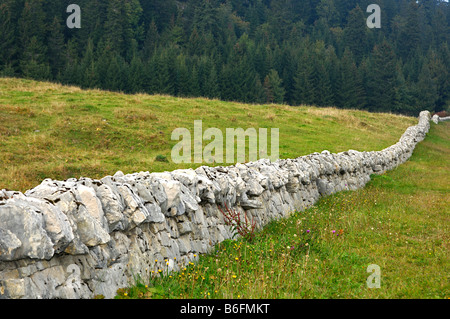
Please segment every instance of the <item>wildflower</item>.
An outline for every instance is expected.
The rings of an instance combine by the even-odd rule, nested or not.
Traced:
[[[311,231],[308,229],[307,232],[308,233]]]
[[[232,275],[232,278],[236,279],[234,278],[238,277],[236,275]]]
[[[336,230],[333,230],[332,233],[335,234],[336,232]]]
[[[237,257],[234,259],[237,261],[240,259]]]

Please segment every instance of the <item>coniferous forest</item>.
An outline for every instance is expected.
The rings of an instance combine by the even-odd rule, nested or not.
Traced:
[[[65,0],[0,0],[0,75],[21,77],[129,93],[165,94],[183,97],[204,97],[255,103],[285,103],[291,105],[331,106],[415,115],[422,110],[439,111],[449,109],[450,99],[450,4],[442,0],[369,0],[365,1],[345,0]],[[65,10],[74,2],[81,8],[81,28],[67,28],[66,21],[69,15]],[[373,2],[381,7],[381,28],[369,28],[365,22],[370,14],[365,10]]]

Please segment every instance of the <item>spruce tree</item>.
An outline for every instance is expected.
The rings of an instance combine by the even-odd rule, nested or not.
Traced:
[[[154,53],[159,44],[159,35],[158,30],[156,24],[154,20],[152,20],[148,28],[148,29],[144,43],[143,50],[143,56],[145,61],[148,61]]]
[[[45,61],[46,55],[46,47],[38,40],[36,36],[33,36],[29,41],[23,53],[22,58],[20,65],[22,73],[24,77],[39,80],[50,80],[51,76],[51,72],[49,64]]]
[[[143,65],[142,60],[136,52],[131,60],[131,61],[128,74],[128,91],[132,93],[140,93],[144,92],[144,63]]]
[[[96,64],[94,54],[94,45],[92,39],[88,39],[88,43],[86,49],[86,51],[81,61],[80,71],[82,75],[81,81],[81,86],[84,88],[91,88],[98,87],[99,83],[98,74],[96,67]]]
[[[369,111],[380,111],[385,112],[391,110],[395,100],[396,81],[397,77],[396,70],[396,57],[392,47],[385,39],[383,43],[374,47],[370,69],[370,73],[368,77],[368,87],[367,91],[369,107]]]
[[[344,40],[345,46],[349,47],[352,52],[357,65],[361,62],[366,52],[367,48],[367,33],[366,18],[361,8],[357,5],[349,14],[347,24],[344,30]]]
[[[296,73],[294,77],[294,82],[292,96],[294,104],[298,105],[302,104],[311,105],[314,103],[315,97],[315,93],[314,88],[312,84],[311,79],[313,72],[313,67],[310,61],[310,54],[305,52],[300,55]]]
[[[361,76],[352,55],[351,51],[347,48],[344,53],[343,57],[341,61],[341,86],[339,92],[340,102],[342,106],[346,108],[361,109],[364,107],[364,89],[362,81]]]
[[[285,90],[282,84],[282,80],[279,76],[277,71],[273,69],[271,69],[269,73],[265,78],[264,83],[264,89],[266,93],[267,101],[269,103],[276,103],[280,104],[283,103],[285,94]]]
[[[65,58],[64,54],[65,50],[65,44],[63,30],[63,23],[59,18],[55,16],[53,20],[52,24],[50,28],[50,34],[48,40],[48,53],[49,61],[53,76],[56,77],[59,72],[61,72],[65,64]]]
[[[11,9],[6,2],[0,5],[0,70],[10,68],[12,68],[15,63],[13,58],[17,52],[17,44],[15,40],[14,24],[11,18]]]
[[[204,84],[204,93],[206,97],[213,98],[220,98],[220,94],[218,81],[218,77],[215,65],[213,64],[211,68],[209,73],[208,78]]]
[[[29,0],[25,2],[20,21],[20,37],[22,54],[20,60],[20,67],[22,74],[26,77],[37,79],[42,79],[49,80],[51,76],[50,67],[48,63],[47,48],[44,43],[46,31],[45,16],[42,6],[42,2],[38,0]]]
[[[255,74],[255,79],[253,84],[252,97],[253,101],[260,104],[266,103],[268,99],[266,93],[266,92],[260,78],[259,74]]]
[[[408,7],[408,13],[407,17],[406,24],[402,30],[401,33],[398,44],[400,56],[402,57],[404,61],[414,55],[419,47],[420,43],[420,29],[418,11],[418,6],[415,2],[411,1]]]
[[[176,95],[179,96],[189,96],[191,91],[191,87],[190,78],[191,80],[189,69],[186,62],[186,56],[183,54],[181,54],[177,56],[175,70],[176,68]]]

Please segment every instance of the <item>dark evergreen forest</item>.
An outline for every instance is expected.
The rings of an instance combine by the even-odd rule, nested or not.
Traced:
[[[448,108],[450,101],[450,59],[449,38],[450,7],[448,2],[440,0],[409,1],[405,0],[176,0],[0,0],[0,75],[22,77],[130,93],[158,93],[184,97],[205,97],[255,103],[277,103],[331,106],[417,115],[420,110],[440,111]],[[369,29],[366,24],[368,4],[377,3],[381,8],[381,28]],[[81,7],[81,28],[69,29],[65,23],[70,14],[65,11],[70,3],[75,3]]]

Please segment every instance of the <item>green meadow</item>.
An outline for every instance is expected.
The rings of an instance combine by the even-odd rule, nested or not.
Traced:
[[[132,95],[95,90],[82,90],[77,87],[62,86],[57,84],[20,79],[0,78],[0,161],[2,169],[0,173],[0,188],[24,191],[36,186],[45,178],[63,180],[73,177],[101,178],[121,170],[125,173],[144,171],[156,172],[169,171],[179,168],[197,167],[204,164],[176,164],[171,161],[171,149],[180,141],[171,141],[171,134],[177,128],[187,128],[193,136],[194,120],[202,120],[203,131],[209,128],[218,128],[225,134],[226,128],[268,128],[279,128],[279,152],[281,158],[293,158],[326,149],[333,153],[353,149],[361,151],[380,150],[397,142],[406,128],[417,123],[415,118],[385,114],[373,114],[362,111],[300,106],[244,104],[199,98],[184,99],[167,96],[138,94]],[[203,147],[210,143],[204,140]]]
[[[378,298],[383,299],[440,299],[450,297],[449,275],[450,271],[449,250],[450,139],[450,123],[433,125],[427,139],[420,143],[410,161],[399,167],[380,176],[375,176],[364,189],[339,193],[323,198],[314,206],[304,212],[295,212],[288,218],[272,222],[256,234],[255,239],[249,242],[241,238],[237,240],[228,240],[216,246],[212,253],[199,257],[199,263],[187,265],[181,272],[166,273],[162,268],[148,283],[138,279],[133,286],[127,289],[120,289],[116,298],[188,298],[277,299],[282,298],[335,299],[339,298],[356,299]],[[372,273],[367,272],[368,265],[378,265],[381,271],[380,288],[368,288],[367,279]]]
[[[450,123],[432,124],[430,132],[425,140],[419,144],[410,160],[394,170],[373,178],[366,188],[356,191],[338,193],[324,198],[306,211],[294,212],[286,219],[274,221],[258,232],[252,242],[242,239],[228,240],[216,246],[211,254],[199,256],[199,263],[187,265],[180,272],[166,273],[162,268],[149,283],[138,279],[130,288],[118,290],[116,298],[449,298],[449,255]],[[45,178],[64,180],[73,177],[101,178],[120,170],[127,174],[141,171],[160,172],[183,168],[194,168],[205,164],[176,164],[171,161],[171,149],[178,141],[171,140],[171,134],[175,128],[186,128],[192,132],[195,120],[203,120],[203,130],[214,127],[223,131],[227,128],[279,128],[280,136],[279,145],[281,158],[291,158],[325,150],[339,152],[351,149],[362,151],[380,150],[397,142],[407,127],[417,124],[417,118],[382,113],[301,106],[243,104],[198,98],[183,99],[167,96],[138,94],[130,95],[13,78],[0,78],[0,189],[25,191],[37,185]],[[366,283],[368,277],[367,266],[377,264],[381,270],[381,288],[369,289]]]

